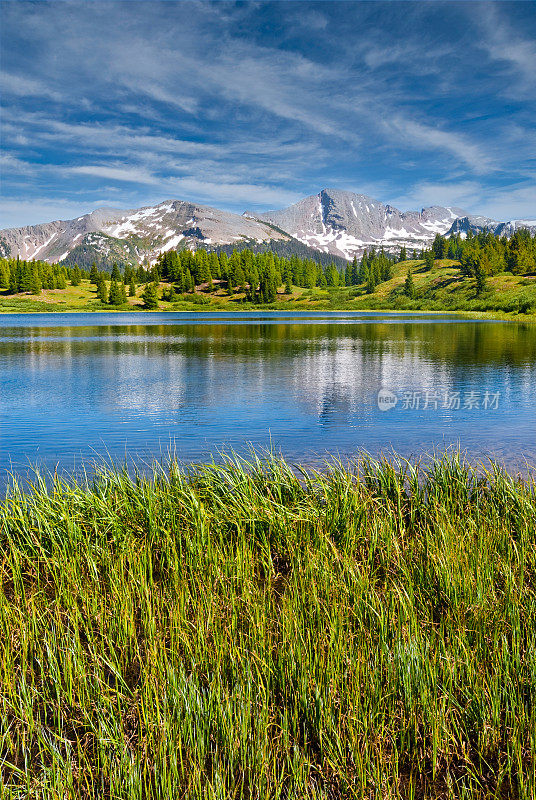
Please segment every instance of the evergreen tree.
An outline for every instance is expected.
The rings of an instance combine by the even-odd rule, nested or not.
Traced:
[[[411,270],[408,270],[407,276],[405,280],[404,289],[404,293],[408,298],[413,299],[415,298],[415,287]]]
[[[434,265],[434,252],[432,251],[427,251],[424,253],[425,267],[427,271],[428,271],[432,269]]]
[[[479,295],[487,288],[486,279],[486,273],[481,258],[477,258],[474,271],[476,284],[476,294]]]
[[[75,264],[75,266],[71,271],[71,285],[74,286],[79,286],[81,282],[81,272],[77,264]]]
[[[91,266],[90,272],[89,275],[89,279],[91,283],[96,285],[98,284],[99,274],[95,262],[93,262]]]
[[[110,305],[118,306],[122,304],[122,295],[120,286],[114,278],[112,278],[110,286],[108,301]]]
[[[135,297],[136,295],[136,289],[133,276],[132,274],[129,286],[129,296],[131,297]]]
[[[246,281],[244,271],[241,265],[239,265],[236,270],[235,275],[235,280],[240,292],[245,292],[245,283]]]
[[[368,259],[366,251],[362,257],[359,270],[358,277],[358,284],[363,284],[368,283],[369,275],[369,264]]]
[[[443,258],[446,251],[446,240],[438,233],[435,237],[432,246],[432,251],[435,258],[439,259]]]
[[[42,289],[42,285],[37,265],[34,265],[31,270],[29,284],[29,290],[32,294],[36,295],[40,294]]]
[[[46,263],[40,270],[40,277],[43,288],[48,289],[52,289],[56,288],[56,280],[53,268],[50,264]]]
[[[119,269],[117,263],[114,262],[112,269],[111,275],[111,279],[117,283],[121,280],[121,274]]]
[[[370,268],[368,275],[366,287],[366,293],[371,294],[375,291],[376,285],[374,270]]]
[[[354,256],[351,266],[350,277],[350,283],[346,285],[356,285],[360,283],[359,276],[360,271],[358,262],[356,256]]]
[[[0,288],[4,289],[8,289],[9,285],[9,270],[8,265],[6,261],[2,260],[0,264]]]
[[[106,282],[103,274],[101,272],[98,277],[97,290],[97,296],[103,304],[108,304],[108,291]]]
[[[19,290],[19,273],[18,266],[19,260],[17,257],[17,263],[11,265],[10,270],[8,292],[10,294],[16,294]]]
[[[158,308],[158,284],[153,282],[147,284],[145,289],[142,295],[143,303],[144,307],[148,309],[153,309]]]

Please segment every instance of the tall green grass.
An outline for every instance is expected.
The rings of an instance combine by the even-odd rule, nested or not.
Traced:
[[[322,473],[300,473],[279,459],[253,456],[247,464],[234,456],[223,463],[183,471],[173,462],[144,477],[106,469],[82,482],[37,479],[31,490],[13,484],[0,509],[0,761],[2,798],[208,798],[215,800],[234,798],[457,798],[512,797],[531,800],[536,796],[536,500],[534,483],[517,481],[496,467],[477,472],[456,455],[424,466],[364,459],[347,467],[334,463]]]

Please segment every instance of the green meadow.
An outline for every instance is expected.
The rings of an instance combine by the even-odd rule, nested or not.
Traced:
[[[474,280],[463,275],[459,263],[448,259],[436,260],[432,269],[427,269],[422,261],[405,261],[393,265],[392,278],[380,284],[369,294],[364,286],[318,287],[308,289],[294,285],[288,293],[283,285],[279,287],[274,303],[249,303],[243,292],[237,291],[232,294],[216,285],[211,292],[198,286],[195,292],[176,295],[170,300],[165,299],[172,288],[172,283],[160,280],[158,306],[151,310],[169,311],[246,311],[268,309],[291,311],[322,310],[342,310],[459,311],[505,317],[533,318],[536,311],[536,277],[505,272],[488,277],[484,291],[477,294]],[[37,297],[29,293],[10,294],[0,291],[0,312],[13,313],[29,312],[120,311],[144,311],[143,285],[136,286],[136,295],[128,298],[125,304],[113,307],[98,300],[96,286],[84,278],[78,286],[67,284],[64,289],[44,289]],[[404,294],[404,285],[408,270],[411,270],[415,287],[415,295],[412,299]]]

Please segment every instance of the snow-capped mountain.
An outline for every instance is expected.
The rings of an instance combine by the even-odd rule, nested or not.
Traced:
[[[434,206],[417,211],[402,212],[392,206],[384,204],[367,196],[346,191],[325,189],[316,195],[308,197],[285,209],[258,214],[254,218],[273,223],[293,236],[311,247],[349,259],[374,246],[396,251],[402,246],[419,249],[431,242],[437,233],[446,234],[456,219],[466,213],[460,209]]]
[[[470,230],[473,234],[477,234],[486,230],[491,232],[494,236],[505,236],[509,238],[518,230],[523,229],[528,229],[533,235],[536,231],[536,219],[519,219],[502,222],[485,217],[476,215],[468,215],[455,220],[448,232],[448,236],[459,234],[461,238],[465,238]]]
[[[264,222],[208,207],[181,201],[168,201],[158,205],[127,211],[103,208],[73,220],[55,222],[0,231],[0,246],[6,255],[17,256],[26,259],[40,259],[54,262],[67,260],[84,264],[96,257],[99,261],[154,261],[159,253],[184,246],[194,249],[200,246],[208,247],[220,245],[290,241],[292,237]]]
[[[409,252],[429,245],[437,234],[466,236],[470,229],[474,234],[486,229],[497,235],[510,236],[521,227],[536,232],[536,220],[515,220],[500,222],[486,217],[470,215],[458,208],[434,206],[417,211],[404,212],[366,196],[345,191],[326,189],[283,210],[257,214],[247,213],[240,215],[188,202],[173,200],[129,211],[101,208],[75,219],[0,231],[0,256],[19,256],[23,259],[39,259],[88,266],[95,260],[97,264],[154,262],[160,253],[179,248],[251,247],[256,250],[271,249],[282,254],[314,257],[323,264],[332,259],[340,263],[373,247],[396,252],[404,245]]]
[[[477,215],[466,215],[460,217],[454,221],[448,232],[448,236],[459,234],[461,238],[465,238],[470,230],[474,235],[485,230],[495,230],[500,223],[493,219]]]

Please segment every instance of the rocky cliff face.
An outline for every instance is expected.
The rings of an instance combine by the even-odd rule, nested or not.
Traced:
[[[536,232],[536,219],[525,219],[511,220],[507,222],[502,222],[489,218],[477,215],[468,215],[456,219],[449,230],[447,236],[458,234],[464,239],[470,231],[474,234],[480,233],[486,230],[497,236],[505,236],[509,238],[518,230],[523,229],[528,229],[532,234]]]
[[[373,246],[395,251],[404,246],[410,249],[422,247],[432,241],[437,232],[445,235],[457,218],[466,214],[461,209],[435,206],[418,211],[402,212],[392,206],[384,204],[367,196],[344,191],[326,189],[295,204],[286,209],[260,214],[257,218],[274,224],[310,246],[348,259]]]

